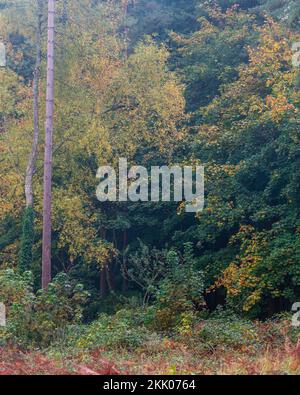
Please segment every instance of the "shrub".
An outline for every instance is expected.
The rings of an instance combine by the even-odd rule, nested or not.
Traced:
[[[156,301],[155,305],[156,309],[155,325],[158,330],[168,330],[172,329],[179,324],[183,314],[188,314],[194,311],[195,308],[203,305],[203,293],[204,287],[203,274],[195,269],[196,263],[193,254],[191,243],[186,243],[183,256],[181,259],[176,251],[169,251],[168,257],[169,275],[161,281],[160,285],[156,294]]]
[[[46,347],[53,341],[60,330],[70,324],[80,323],[82,316],[82,309],[88,298],[88,293],[84,290],[82,285],[71,282],[66,274],[59,274],[49,286],[48,291],[39,291],[36,295],[33,293],[32,280],[32,276],[30,272],[26,272],[23,274],[16,273],[12,270],[0,271],[0,302],[4,303],[7,309],[7,327],[5,330],[5,338],[14,343],[25,347],[36,346]]]
[[[89,297],[89,293],[85,291],[82,285],[73,283],[65,273],[60,273],[49,286],[47,292],[40,290],[37,294],[34,305],[33,314],[33,319],[31,323],[31,332],[35,341],[38,344],[44,345],[49,345],[54,339],[57,334],[61,329],[66,327],[71,324],[77,324],[81,323],[82,317],[83,307],[86,303]]]
[[[16,341],[18,344],[22,338],[23,339],[28,338],[29,334],[28,331],[30,326],[29,324],[31,320],[32,308],[35,296],[34,296],[32,284],[33,280],[32,276],[30,272],[26,272],[22,274],[15,273],[11,268],[7,270],[0,271],[0,302],[4,304],[6,308],[7,320],[7,327],[1,330],[2,342],[10,340]]]
[[[75,343],[74,346],[80,349],[91,349],[102,348],[117,349],[124,348],[130,350],[142,347],[147,341],[153,337],[153,335],[142,323],[140,317],[136,316],[133,310],[121,310],[112,316],[105,314],[101,314],[98,319],[85,328],[83,333]]]
[[[244,319],[235,315],[230,312],[223,311],[219,308],[211,317],[211,318],[198,324],[195,329],[195,334],[199,341],[204,342],[208,347],[213,348],[223,347],[236,348],[255,346],[260,346],[259,338],[256,325],[252,322],[250,320]]]
[[[165,278],[167,271],[167,252],[158,250],[155,248],[151,248],[139,240],[139,249],[135,253],[128,256],[128,263],[122,266],[123,277],[136,284],[143,292],[143,305],[147,306],[149,302],[154,296],[158,286],[162,278]]]

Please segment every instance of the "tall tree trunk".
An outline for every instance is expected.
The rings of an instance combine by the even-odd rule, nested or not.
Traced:
[[[103,299],[107,296],[108,292],[107,273],[107,266],[105,263],[105,266],[101,268],[100,273],[100,298]],[[104,228],[100,230],[100,235],[103,240],[105,240],[106,236],[106,228],[105,230]]]
[[[44,198],[43,221],[43,245],[42,268],[42,285],[43,289],[47,289],[49,284],[51,281],[51,230],[52,226],[51,219],[52,193],[52,160],[53,138],[53,126],[54,104],[54,57],[55,23],[55,0],[48,0],[48,34],[47,57],[47,81],[46,104],[46,119],[44,171]]]
[[[115,290],[115,287],[112,272],[112,268],[110,264],[107,264],[106,269],[106,278],[109,291],[111,292]]]
[[[108,292],[107,281],[107,268],[106,266],[102,268],[100,274],[100,298],[103,299],[107,296]]]
[[[24,190],[25,191],[26,205],[25,211],[23,217],[22,230],[21,245],[19,259],[19,271],[23,272],[30,268],[32,261],[32,252],[34,240],[34,217],[33,202],[34,204],[33,195],[33,177],[35,169],[39,134],[39,85],[41,61],[41,41],[42,29],[43,7],[43,0],[37,0],[36,31],[36,59],[33,83],[33,108],[34,128],[32,146],[26,170]]]
[[[128,234],[126,229],[124,230],[123,239],[123,252],[122,257],[123,263],[122,261],[123,270],[127,271],[127,256],[126,251],[128,243]],[[123,292],[127,292],[128,290],[128,280],[127,276],[123,276],[123,280],[122,289]]]
[[[35,164],[36,160],[38,143],[39,135],[39,82],[40,78],[41,56],[41,41],[42,27],[43,5],[43,0],[37,0],[37,15],[36,38],[36,61],[34,73],[33,90],[33,95],[34,101],[33,105],[34,113],[34,132],[31,152],[28,161],[26,172],[25,182],[25,186],[26,208],[33,206],[33,177],[35,169]]]

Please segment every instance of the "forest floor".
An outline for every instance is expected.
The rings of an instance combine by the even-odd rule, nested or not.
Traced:
[[[195,352],[185,346],[186,345],[165,340],[162,345],[160,352],[151,352],[143,350],[136,351],[131,353],[127,351],[111,352],[100,350],[78,354],[73,357],[61,354],[51,356],[41,352],[26,352],[13,348],[0,348],[0,375],[98,375],[139,374],[143,375],[158,374],[172,375],[177,374],[224,375],[231,374],[238,375],[242,374],[251,375],[269,375],[300,374],[300,343],[293,345],[284,344],[276,349],[269,347],[258,352],[253,349],[228,350],[220,349],[202,353]]]

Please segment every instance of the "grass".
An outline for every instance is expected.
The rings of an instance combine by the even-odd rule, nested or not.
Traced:
[[[26,352],[16,349],[0,349],[0,375],[99,375],[110,374],[169,375],[182,374],[219,375],[283,375],[300,374],[300,344],[287,348],[283,347],[275,350],[267,349],[262,352],[256,353],[250,350],[224,352],[220,350],[205,355],[188,349],[182,344],[173,344],[171,348],[165,343],[165,350],[155,354],[141,350],[130,353],[126,351],[112,352],[105,350],[97,350],[87,353],[81,353],[74,359],[61,356],[50,357],[40,352]]]
[[[242,345],[226,344],[197,340],[189,333],[176,340],[169,338],[153,338],[141,346],[130,350],[122,347],[117,349],[99,348],[92,350],[60,350],[53,348],[46,352],[36,351],[25,351],[9,346],[0,349],[0,375],[39,375],[43,374],[60,375],[101,375],[106,374],[173,375],[193,374],[210,375],[300,375],[300,340],[292,340],[287,334],[287,322],[269,324],[255,323],[257,336],[254,342]]]

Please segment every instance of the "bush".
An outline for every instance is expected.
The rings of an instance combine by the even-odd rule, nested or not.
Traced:
[[[244,319],[235,315],[230,312],[223,311],[219,308],[212,316],[211,318],[198,324],[195,329],[195,337],[200,341],[205,343],[208,347],[213,348],[223,347],[236,348],[255,346],[260,346],[259,338],[256,325],[252,322],[250,320]]]
[[[141,317],[138,317],[133,310],[121,310],[112,316],[105,314],[101,314],[98,319],[98,320],[85,327],[82,335],[73,344],[76,348],[83,349],[91,349],[102,348],[117,349],[124,348],[130,350],[141,347],[149,340],[153,338],[153,334],[143,325]]]
[[[7,327],[5,330],[5,339],[19,345],[27,347],[33,346],[46,347],[54,340],[60,330],[68,325],[80,323],[82,316],[82,309],[88,298],[88,294],[80,284],[75,284],[69,280],[66,274],[59,274],[49,286],[48,291],[40,291],[35,295],[33,292],[32,281],[32,276],[30,272],[22,274],[15,273],[12,269],[0,272],[0,302],[4,303],[7,309]]]
[[[33,314],[30,331],[32,333],[34,341],[38,344],[46,346],[50,344],[61,330],[71,324],[77,324],[81,323],[82,319],[83,306],[85,305],[89,297],[89,293],[85,290],[81,284],[76,284],[70,280],[66,274],[60,273],[49,286],[47,292],[40,290],[37,294],[34,305]]]
[[[168,257],[169,275],[161,282],[156,295],[156,301],[155,306],[156,310],[155,325],[156,329],[167,331],[173,328],[180,323],[183,314],[191,314],[198,308],[204,304],[203,297],[204,283],[203,274],[195,269],[196,263],[194,258],[191,243],[185,244],[184,256],[180,258],[177,252],[173,251],[169,252]]]
[[[28,332],[32,314],[32,308],[35,298],[32,285],[33,281],[33,278],[30,272],[26,272],[22,274],[15,273],[12,269],[0,271],[0,302],[4,304],[6,308],[7,322],[7,326],[0,331],[1,342],[10,341],[14,341],[21,344],[25,338],[28,339],[29,334]]]
[[[123,277],[136,284],[143,292],[143,306],[148,306],[149,302],[154,296],[158,286],[162,278],[165,278],[167,271],[167,251],[160,251],[155,248],[151,248],[139,240],[139,248],[135,253],[128,256],[128,263],[122,265],[122,269]]]

